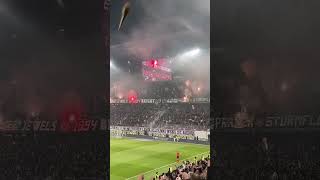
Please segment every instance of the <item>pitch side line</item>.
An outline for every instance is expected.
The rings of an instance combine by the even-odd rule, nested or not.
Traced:
[[[182,144],[192,145],[203,146],[211,146],[208,144],[200,144],[189,142],[181,142],[177,141],[179,142],[170,141],[160,140],[152,139],[152,140],[149,141],[152,142],[150,141],[155,142],[163,142],[167,143]],[[139,138],[130,137],[122,137],[120,138],[114,138],[117,139],[127,139],[134,140],[138,141],[139,139]],[[140,138],[141,139],[142,139],[144,138]]]
[[[144,175],[159,169],[161,169],[168,166],[175,164],[177,163],[176,162],[162,166],[158,168],[156,168],[152,170],[138,174],[139,175],[133,176],[132,177],[125,179],[128,180],[129,180],[133,178],[138,177],[138,176],[143,174]],[[179,161],[184,161],[189,159],[195,156],[198,156],[203,154],[210,153],[210,151],[208,151],[206,152],[194,155],[184,159],[183,159]]]

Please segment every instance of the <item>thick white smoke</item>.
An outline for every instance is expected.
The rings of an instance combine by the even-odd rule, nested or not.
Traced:
[[[141,58],[151,57],[155,52],[159,51],[167,46],[171,48],[181,49],[183,47],[187,48],[194,43],[199,44],[204,47],[209,48],[210,26],[210,0],[160,0],[162,1],[154,0],[140,0],[138,1],[132,1],[134,5],[131,8],[132,10],[127,20],[129,22],[132,18],[130,16],[135,17],[138,13],[139,15],[137,22],[133,25],[127,28],[123,34],[118,34],[124,41],[119,45],[112,45],[111,50],[114,48],[121,48],[129,54]]]
[[[151,57],[171,57],[174,64],[179,64],[177,68],[180,73],[184,74],[186,78],[200,80],[203,88],[209,90],[210,62],[210,0],[132,0],[131,3],[132,4],[130,13],[126,21],[122,31],[115,34],[111,34],[111,39],[121,39],[120,44],[111,44],[111,54],[116,60],[119,56],[123,57],[125,53],[129,60],[143,61]],[[183,62],[178,61],[175,57],[193,48],[201,48],[201,55],[189,59]],[[123,80],[127,82],[128,74],[121,74],[116,76],[123,76]],[[140,84],[135,80],[134,85]]]

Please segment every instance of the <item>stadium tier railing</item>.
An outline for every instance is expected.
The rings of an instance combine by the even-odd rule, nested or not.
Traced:
[[[209,144],[209,141],[210,131],[205,131],[183,130],[161,129],[158,128],[154,129],[152,129],[144,127],[139,127],[117,126],[111,126],[110,129],[111,137],[115,137],[118,138],[123,137],[140,138],[154,140],[168,141],[181,142],[187,143],[204,144]]]

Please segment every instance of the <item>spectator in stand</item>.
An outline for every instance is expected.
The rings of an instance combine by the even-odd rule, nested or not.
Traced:
[[[207,180],[207,172],[209,165],[209,158],[205,158],[204,160],[198,160],[196,164],[189,161],[184,162],[182,165],[171,171],[170,169],[166,172],[161,174],[158,179],[154,178],[156,177],[151,178],[157,180]]]
[[[103,169],[107,155],[103,144],[100,143],[105,140],[98,140],[102,136],[72,135],[42,134],[35,136],[24,136],[16,135],[14,140],[10,134],[9,134],[4,136],[0,136],[0,141],[2,145],[0,148],[0,165],[1,179],[21,179],[26,180],[49,179],[69,179],[73,178],[78,179],[105,179],[107,170],[106,165]],[[82,142],[78,142],[80,138]]]
[[[228,144],[219,147],[219,156],[215,156],[214,166],[212,170],[214,171],[213,176],[217,179],[243,180],[260,179],[274,180],[278,179],[285,180],[295,179],[304,180],[319,179],[319,169],[320,160],[317,156],[320,151],[320,145],[315,141],[310,143],[308,139],[303,139],[302,141],[291,143],[281,141],[283,140],[272,139],[272,143],[264,138],[255,145],[241,142],[241,140],[232,141],[228,140]],[[265,147],[267,142],[270,148]],[[268,149],[268,153],[265,152]],[[314,149],[310,147],[315,147]],[[262,149],[266,150],[262,151]],[[264,157],[268,156],[268,158]]]
[[[178,129],[179,127],[183,127],[187,129],[205,130],[209,128],[209,122],[210,108],[208,104],[163,104],[162,105],[156,104],[111,104],[110,115],[110,120],[111,126],[125,126],[146,127],[150,127],[150,124],[153,124],[153,128],[167,128],[169,127]]]

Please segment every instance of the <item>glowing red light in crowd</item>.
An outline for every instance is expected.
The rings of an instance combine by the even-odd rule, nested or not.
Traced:
[[[85,112],[85,108],[84,103],[81,98],[81,97],[76,94],[71,94],[66,94],[62,99],[59,104],[59,109],[60,113],[59,124],[60,130],[65,131],[73,131],[74,128],[78,123],[82,114]]]
[[[150,60],[151,67],[155,67],[159,65],[159,64],[158,60]]]
[[[128,99],[129,103],[137,103],[137,98],[138,100],[137,95],[137,94],[134,90],[130,90],[128,93]]]
[[[130,96],[129,99],[129,103],[137,103],[137,99],[136,96]]]

